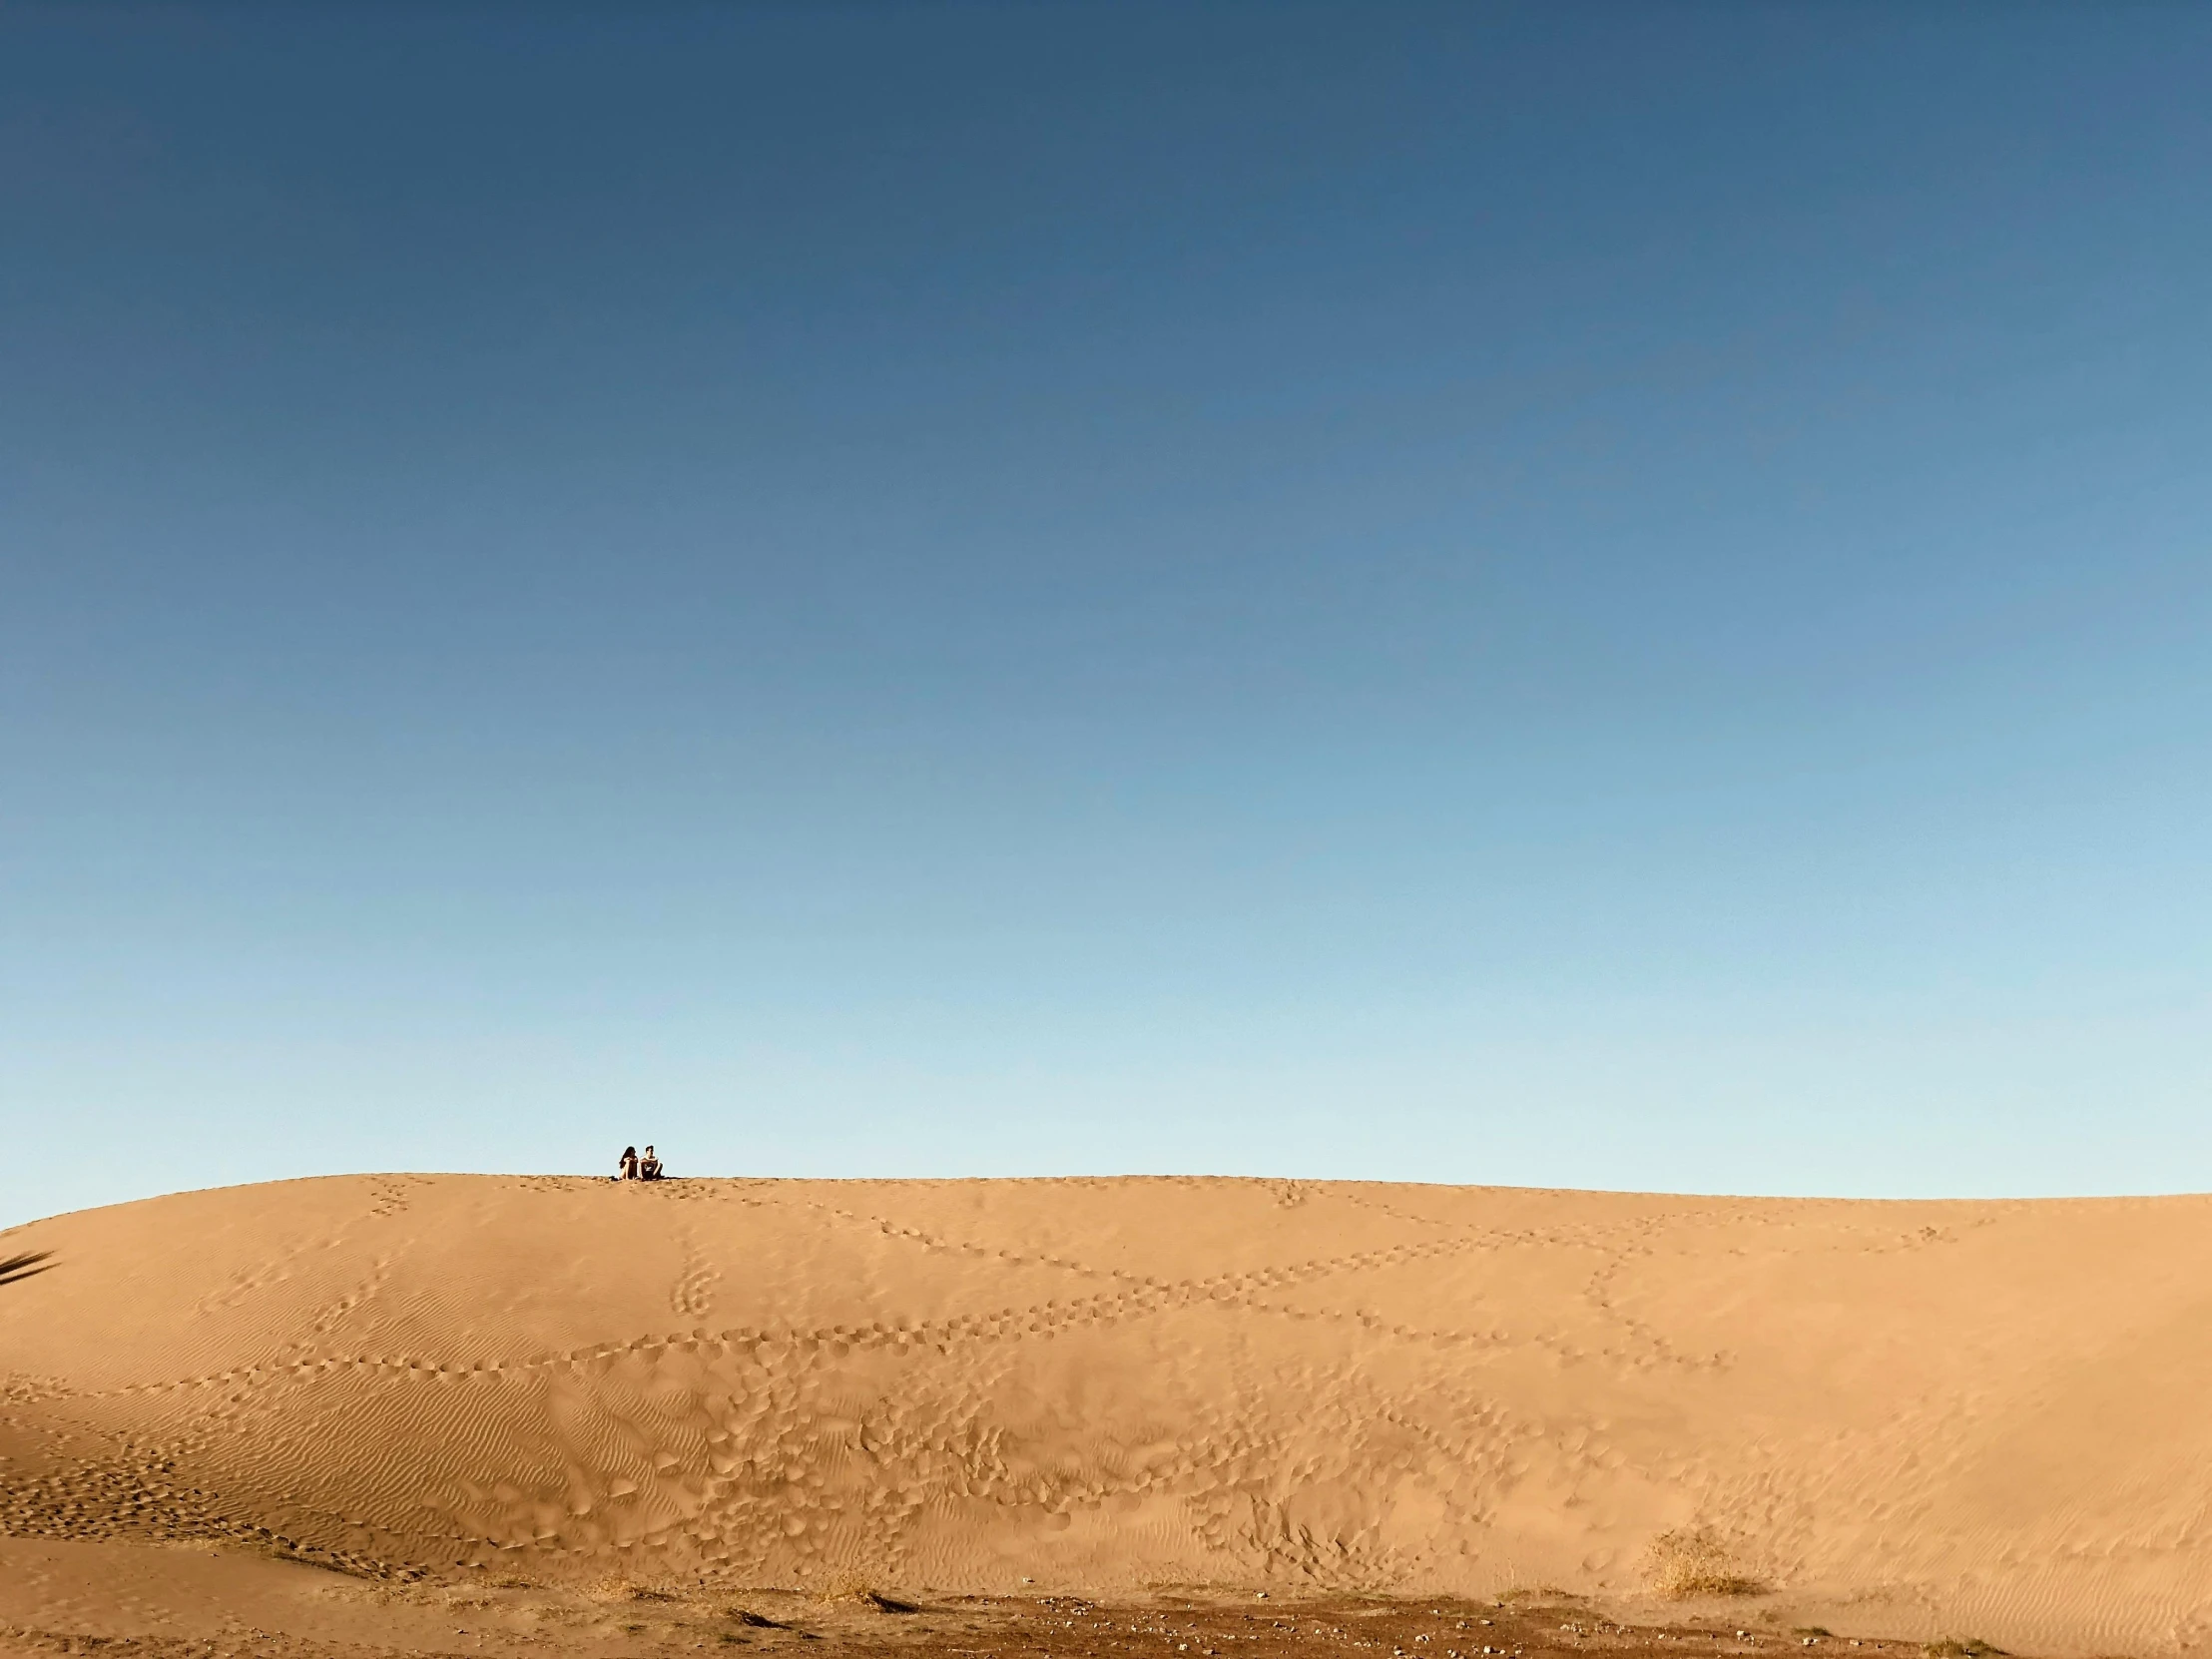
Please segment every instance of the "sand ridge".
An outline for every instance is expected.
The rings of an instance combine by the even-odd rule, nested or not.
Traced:
[[[1945,1204],[1755,1200],[1202,1178],[962,1182],[598,1181],[565,1177],[328,1177],[187,1195],[38,1222],[0,1235],[0,1258],[49,1251],[46,1273],[0,1288],[0,1534],[60,1541],[250,1541],[375,1574],[523,1572],[541,1581],[807,1586],[843,1574],[930,1592],[1136,1594],[1165,1583],[1483,1596],[1534,1584],[1629,1602],[1650,1595],[1653,1539],[1696,1532],[1765,1598],[1844,1632],[1973,1632],[2044,1652],[2174,1651],[2201,1641],[2212,1613],[2212,1200]]]

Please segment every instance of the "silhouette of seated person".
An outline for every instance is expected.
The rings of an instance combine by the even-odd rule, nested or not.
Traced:
[[[634,1180],[640,1178],[640,1160],[635,1146],[625,1148],[619,1163],[618,1180]]]
[[[663,1178],[664,1172],[662,1161],[657,1157],[653,1146],[648,1145],[637,1164],[636,1177],[642,1180],[658,1180]]]

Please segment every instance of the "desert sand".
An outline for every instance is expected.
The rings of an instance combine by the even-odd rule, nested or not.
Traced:
[[[0,1258],[50,1252],[43,1272],[0,1286],[0,1630],[139,1640],[304,1627],[350,1594],[386,1644],[476,1652],[451,1596],[625,1597],[814,1596],[861,1586],[946,1607],[961,1597],[1082,1598],[1129,1607],[1170,1594],[1288,1610],[1378,1593],[1458,1612],[1418,1654],[1474,1652],[1471,1609],[1580,1597],[1575,1642],[1610,1619],[1834,1630],[1834,1642],[1967,1634],[2040,1654],[2167,1653],[2201,1643],[2212,1625],[2212,1199],[1890,1204],[1197,1178],[896,1183],[398,1176],[308,1180],[192,1194],[46,1220],[0,1233]]]

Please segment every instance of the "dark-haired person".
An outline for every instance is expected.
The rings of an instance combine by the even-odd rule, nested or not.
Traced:
[[[638,1161],[636,1171],[637,1178],[643,1180],[658,1180],[663,1178],[663,1164],[658,1158],[652,1145],[648,1145],[645,1149],[643,1157]]]
[[[634,1146],[626,1147],[620,1161],[618,1180],[634,1180],[640,1178],[640,1162],[637,1150]]]

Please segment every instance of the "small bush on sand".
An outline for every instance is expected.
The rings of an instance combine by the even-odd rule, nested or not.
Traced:
[[[1763,1593],[1765,1585],[1738,1565],[1715,1534],[1705,1528],[1661,1532],[1646,1548],[1645,1571],[1656,1592],[1673,1600],[1707,1596],[1743,1596]]]
[[[310,1567],[351,1577],[374,1581],[389,1575],[377,1570],[375,1566],[339,1553],[303,1548],[281,1540],[262,1545],[261,1552],[268,1558]]]
[[[587,1586],[586,1592],[593,1600],[610,1603],[657,1602],[679,1602],[685,1599],[681,1593],[663,1585],[638,1582],[622,1576],[610,1576],[598,1580]]]
[[[1956,1638],[1947,1636],[1926,1644],[1923,1650],[1926,1659],[2005,1659],[2004,1650],[1978,1638]]]
[[[827,1581],[817,1593],[817,1599],[823,1603],[864,1607],[883,1613],[909,1613],[919,1610],[912,1604],[889,1596],[875,1589],[863,1579],[854,1574],[839,1574]]]

